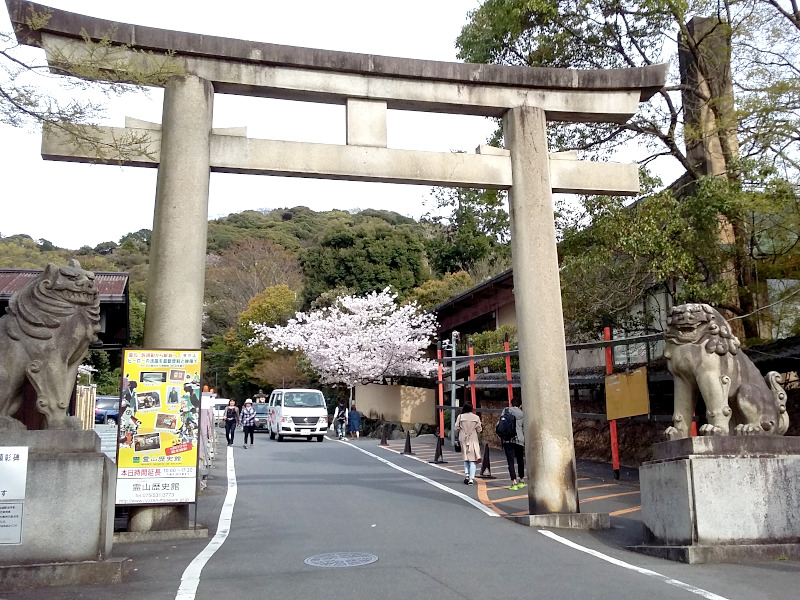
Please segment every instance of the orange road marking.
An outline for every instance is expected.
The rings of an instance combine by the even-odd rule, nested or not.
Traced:
[[[499,491],[507,493],[515,491],[514,490],[510,490],[507,484],[510,484],[510,479],[505,477],[505,481],[501,481],[495,480],[493,484],[487,483],[487,490],[492,492]]]
[[[579,491],[594,489],[600,488],[611,487],[618,485],[616,484],[610,483],[612,484],[604,484],[586,487],[578,487]]]
[[[511,491],[502,482],[511,480],[504,476],[496,476],[494,481],[491,485],[485,480],[476,477],[475,481],[477,488],[477,497],[480,502],[501,516],[520,516],[529,514],[528,510],[509,513],[497,507],[495,503],[504,503],[528,498],[528,494],[501,497],[493,501],[489,499],[489,492],[500,491]],[[447,451],[442,456],[455,464],[451,466],[441,466],[441,468],[455,474],[463,474],[458,454]],[[579,500],[581,503],[636,494],[640,494],[639,490],[624,492],[593,497]],[[641,510],[641,506],[632,507],[608,513],[611,516],[619,516]],[[401,453],[405,448],[405,444],[389,444],[385,446],[379,446],[390,450],[396,453]],[[618,485],[614,483],[600,484],[579,488],[579,491],[611,487]],[[417,455],[420,460],[429,456],[432,462],[435,455],[428,452],[424,452]],[[497,460],[490,460],[490,464],[506,465],[507,461],[499,459]],[[585,481],[593,481],[591,477],[576,478],[578,482]]]
[[[624,492],[620,493],[594,497],[589,498],[580,500],[581,503],[617,497],[630,495],[637,494],[641,493],[638,491],[632,491],[628,492]]]
[[[609,516],[618,516],[634,512],[641,510],[641,506],[637,506],[631,508],[623,509],[609,513]]]
[[[495,500],[495,502],[506,502],[511,501],[528,498],[527,494],[523,495],[520,495],[505,497],[504,498]]]
[[[502,516],[507,514],[506,512],[501,510],[497,508],[493,502],[489,500],[486,483],[482,480],[476,480],[476,485],[478,486],[477,493],[478,500],[483,504],[498,514]]]

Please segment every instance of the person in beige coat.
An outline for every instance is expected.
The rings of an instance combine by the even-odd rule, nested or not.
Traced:
[[[463,407],[461,413],[457,418],[455,424],[455,430],[462,447],[462,457],[464,461],[464,466],[465,476],[464,483],[470,485],[474,485],[474,480],[477,464],[481,459],[481,453],[480,442],[478,434],[482,431],[482,427],[480,419],[473,411],[473,407],[470,402],[466,402]]]

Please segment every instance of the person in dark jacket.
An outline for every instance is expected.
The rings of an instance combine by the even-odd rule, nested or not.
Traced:
[[[350,408],[348,418],[348,432],[351,438],[357,439],[360,435],[361,423],[361,414],[357,410],[354,403]]]
[[[525,466],[524,417],[521,407],[522,402],[520,398],[513,398],[511,402],[511,407],[504,409],[516,418],[516,432],[514,437],[509,440],[502,441],[502,445],[507,459],[509,473],[511,480],[511,485],[509,489],[514,490],[523,489],[527,485],[521,480],[524,476]],[[515,471],[515,460],[517,464],[519,473]]]
[[[235,400],[231,399],[225,410],[225,427],[228,446],[233,446],[235,430],[240,421],[240,413],[239,409],[236,405]]]
[[[344,440],[346,436],[349,413],[346,403],[342,399],[337,406],[333,418],[336,433],[339,440]]]

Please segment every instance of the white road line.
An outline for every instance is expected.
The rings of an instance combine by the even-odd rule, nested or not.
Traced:
[[[659,573],[627,563],[623,561],[613,558],[602,553],[585,547],[575,543],[547,530],[539,530],[541,534],[574,549],[578,550],[620,567],[631,570],[640,574],[652,577],[665,583],[679,588],[709,600],[728,600],[728,599],[708,591],[668,577]]]
[[[393,449],[387,446],[383,449],[396,454],[405,456],[410,459],[415,460],[422,463],[427,465],[447,472],[452,474],[454,471],[447,467],[441,466],[441,464],[434,463],[420,457],[412,455],[406,455],[402,452],[398,450]],[[459,460],[454,463],[455,464],[459,464]],[[464,464],[462,462],[460,464]]]
[[[227,466],[228,490],[224,501],[215,535],[205,548],[199,553],[187,567],[182,576],[180,585],[175,600],[194,600],[199,583],[202,570],[207,562],[222,545],[228,536],[231,526],[233,511],[237,494],[237,485],[233,454],[233,447],[227,446]]]
[[[453,495],[465,501],[490,516],[495,517],[499,517],[500,515],[476,500],[466,495],[456,491],[440,483],[401,467],[381,457],[350,443],[345,440],[337,440],[397,470],[421,480],[435,487]]]

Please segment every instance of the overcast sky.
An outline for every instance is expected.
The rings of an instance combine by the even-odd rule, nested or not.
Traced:
[[[180,0],[138,0],[134,2],[110,2],[106,0],[51,0],[42,4],[65,10],[113,20],[169,29],[290,45],[433,60],[456,61],[455,39],[478,0],[405,0],[391,3],[372,0],[306,0],[302,2],[229,0],[223,3]],[[43,161],[40,156],[41,133],[0,126],[3,204],[0,232],[4,237],[22,232],[70,249],[116,240],[126,233],[151,227],[157,170]],[[316,210],[367,208],[386,209],[417,218],[430,209],[430,187],[420,186],[314,180],[248,175],[212,174],[209,209],[210,218],[250,209],[266,209],[304,205]],[[344,144],[345,140],[345,107],[216,95],[214,127],[247,126],[250,137]],[[388,147],[445,151],[472,150],[488,138],[496,125],[489,119],[390,111],[388,118]],[[147,96],[132,94],[110,104],[105,124],[122,127],[125,115],[160,122],[162,94],[154,89]],[[0,10],[0,26],[5,32],[11,29],[4,5]]]
[[[376,0],[275,0],[214,2],[191,0],[48,0],[43,5],[125,23],[287,45],[441,61],[456,61],[455,39],[480,0],[404,0],[395,3]],[[153,169],[42,161],[40,154],[41,133],[0,125],[0,168],[4,200],[0,236],[22,233],[71,249],[120,239],[124,234],[152,226],[157,171]],[[304,205],[314,210],[383,208],[416,218],[432,210],[431,187],[212,173],[208,217],[213,218],[250,209],[269,209]],[[248,137],[341,144],[345,143],[345,107],[216,94],[214,106],[214,127],[247,126]],[[479,117],[389,111],[387,120],[389,148],[472,152],[495,131],[495,121]],[[158,88],[146,93],[130,94],[110,102],[104,124],[123,127],[125,115],[160,123],[162,95]],[[11,31],[5,6],[0,3],[0,29]]]

